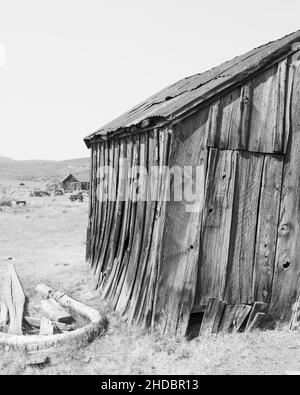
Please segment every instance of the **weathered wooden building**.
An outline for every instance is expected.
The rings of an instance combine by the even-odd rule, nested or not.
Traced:
[[[191,314],[205,311],[204,317],[205,325],[216,330],[242,320],[252,309],[252,321],[260,315],[277,324],[289,322],[300,288],[300,31],[260,47],[210,70],[181,80],[156,94],[99,130],[86,137],[85,142],[91,149],[91,193],[88,238],[88,258],[95,271],[102,297],[107,300],[130,321],[150,327],[156,326],[163,332],[185,334]],[[164,200],[167,186],[163,170],[155,180],[158,192],[158,200],[134,201],[129,198],[133,188],[130,179],[140,177],[133,173],[124,175],[123,158],[134,164],[149,168],[153,165],[173,167],[197,166],[203,169],[202,186],[204,193],[204,204],[197,210],[188,210],[186,201]],[[108,164],[114,167],[118,176],[116,180],[108,174],[99,173],[99,168]],[[108,190],[115,192],[116,200],[100,198]],[[126,199],[121,199],[126,183],[120,181],[127,179]]]
[[[72,185],[74,182],[78,182],[77,178],[72,174],[70,174],[72,173],[68,174],[61,179],[59,183],[59,187],[65,190],[71,190],[73,189]]]
[[[89,190],[90,184],[88,177],[82,176],[75,176],[71,173],[67,175],[60,181],[60,188],[71,191],[80,190]]]
[[[88,176],[76,176],[77,181],[72,182],[71,186],[74,191],[82,190],[83,191],[88,191],[90,187],[90,183],[89,178]]]

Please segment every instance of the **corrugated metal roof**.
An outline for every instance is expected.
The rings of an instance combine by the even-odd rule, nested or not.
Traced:
[[[96,131],[85,138],[85,142],[89,145],[90,139],[99,135],[105,135],[128,128],[134,125],[138,125],[143,121],[149,119],[156,119],[162,121],[171,121],[177,116],[193,107],[202,103],[216,94],[227,88],[231,85],[241,81],[278,58],[293,51],[292,45],[300,40],[300,30],[287,36],[254,49],[243,55],[237,57],[205,72],[185,78],[167,87]]]

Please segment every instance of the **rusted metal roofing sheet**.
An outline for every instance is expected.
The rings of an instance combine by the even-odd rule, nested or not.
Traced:
[[[300,30],[287,36],[254,49],[243,55],[237,57],[205,72],[185,78],[167,87],[96,131],[85,138],[85,142],[89,145],[90,139],[97,136],[108,135],[117,131],[126,129],[134,125],[138,125],[145,120],[156,119],[160,121],[171,121],[188,110],[204,102],[232,85],[240,82],[244,80],[252,74],[276,60],[295,51],[300,48],[294,46],[293,44],[300,41]]]

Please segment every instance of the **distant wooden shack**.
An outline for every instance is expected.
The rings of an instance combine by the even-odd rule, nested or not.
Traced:
[[[89,190],[89,187],[90,183],[88,177],[79,176],[75,176],[71,173],[67,175],[60,181],[60,187],[65,190],[69,191],[80,190]]]
[[[68,174],[60,180],[60,188],[64,189],[65,190],[73,190],[72,184],[78,181],[76,177],[72,174],[70,174],[72,173]]]
[[[90,186],[90,182],[88,177],[81,176],[77,176],[77,181],[76,181],[72,183],[72,187],[74,191],[79,190],[88,191]]]
[[[149,327],[157,326],[163,332],[185,334],[191,313],[204,311],[213,298],[229,308],[222,315],[238,306],[252,306],[258,301],[265,307],[264,312],[276,324],[289,322],[300,286],[300,36],[299,31],[276,41],[264,45],[208,71],[184,79],[161,91],[102,128],[85,138],[85,142],[91,149],[91,192],[87,254],[97,277],[102,297],[130,321]],[[158,193],[157,199],[144,201],[130,199],[134,189],[132,179],[140,185],[144,180],[138,175],[124,171],[124,158],[131,164],[143,166],[148,170],[155,164],[159,169],[189,166],[202,169],[203,176],[199,182],[203,191],[203,204],[191,206],[185,199],[165,201],[167,181],[162,170],[152,181]],[[99,170],[110,163],[117,173],[117,180],[108,173]],[[183,176],[194,188],[198,186],[191,175]],[[116,200],[105,197],[108,191],[115,191]],[[171,196],[175,187],[171,177]]]

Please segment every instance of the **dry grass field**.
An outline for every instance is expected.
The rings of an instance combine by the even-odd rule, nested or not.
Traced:
[[[85,239],[87,219],[87,200],[83,203],[76,202],[72,203],[65,197],[48,198],[31,198],[27,207],[3,208],[0,212],[0,259],[12,258],[28,296],[33,296],[35,285],[42,282],[63,290],[78,299],[101,310],[107,316],[109,323],[106,333],[85,348],[70,351],[51,359],[50,364],[43,368],[35,368],[25,365],[25,355],[0,351],[0,374],[184,374],[289,374],[293,372],[300,372],[300,332],[274,331],[208,336],[204,336],[190,341],[147,333],[135,327],[128,326],[106,306],[101,305],[97,294],[94,290],[94,281],[88,266],[85,262]]]

